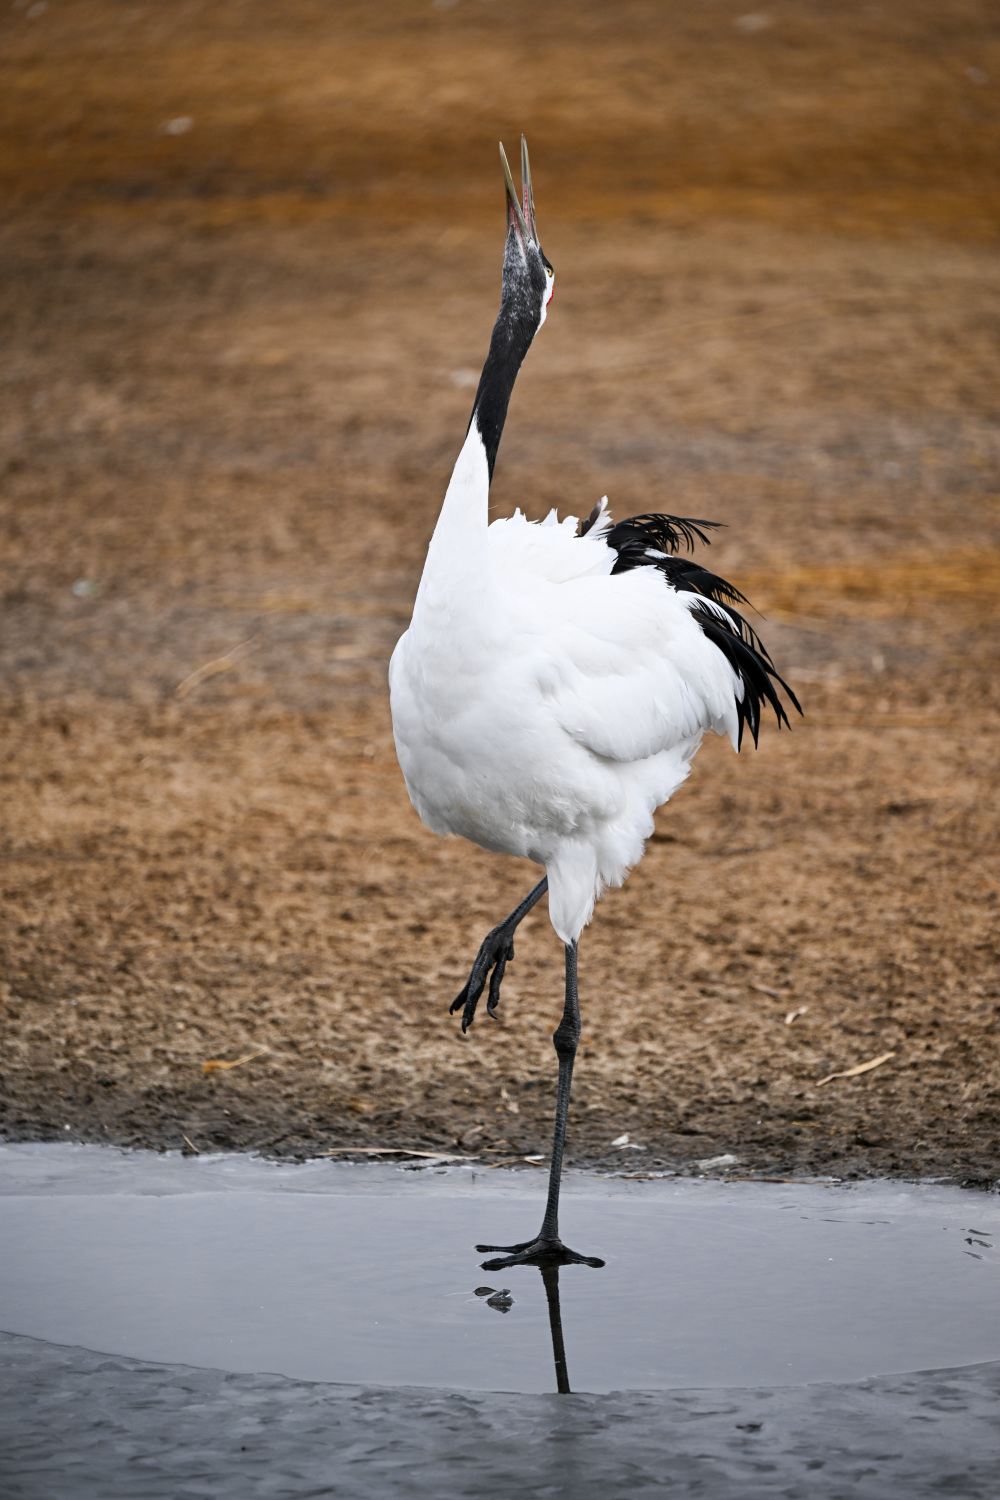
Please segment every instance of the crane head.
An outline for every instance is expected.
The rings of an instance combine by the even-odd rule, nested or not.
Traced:
[[[535,330],[543,324],[554,290],[554,269],[542,250],[538,239],[527,145],[523,134],[521,140],[522,202],[518,198],[502,143],[500,151],[505,181],[507,205],[507,228],[502,281],[502,301],[515,300],[535,315]]]

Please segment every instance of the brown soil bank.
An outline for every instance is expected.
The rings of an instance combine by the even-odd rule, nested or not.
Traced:
[[[618,515],[658,508],[725,521],[714,560],[767,614],[761,632],[804,701],[805,719],[736,759],[720,741],[706,744],[626,889],[607,895],[580,947],[584,1027],[569,1141],[574,1160],[685,1166],[732,1153],[740,1171],[945,1174],[984,1185],[1000,1175],[997,757],[1000,596],[1000,196],[1000,30],[989,4],[735,6],[315,5],[61,3],[0,16],[5,347],[0,415],[3,760],[0,1130],[4,1136],[299,1152],[391,1145],[514,1155],[547,1149],[562,957],[542,908],[524,927],[497,1024],[483,1018],[464,1040],[446,1011],[483,934],[533,882],[535,871],[424,832],[407,802],[389,737],[384,668],[407,614],[495,313],[503,219],[495,139],[532,141],[540,225],[559,293],[518,386],[497,467],[496,508],[585,512],[606,491]],[[819,1082],[889,1053],[870,1073]],[[626,1130],[644,1153],[610,1146]]]

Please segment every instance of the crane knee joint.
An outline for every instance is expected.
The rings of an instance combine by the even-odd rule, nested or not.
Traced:
[[[567,1024],[565,1020],[560,1023],[553,1036],[553,1044],[559,1058],[572,1057],[576,1052],[582,1028],[578,1025]]]

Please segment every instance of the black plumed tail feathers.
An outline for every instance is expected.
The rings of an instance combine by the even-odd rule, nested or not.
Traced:
[[[710,545],[707,530],[716,529],[720,523],[658,514],[646,514],[627,519],[609,528],[603,538],[618,555],[611,574],[618,574],[640,567],[655,567],[675,591],[697,594],[713,603],[692,607],[691,614],[709,640],[724,654],[742,686],[742,698],[737,700],[738,745],[742,744],[744,727],[748,726],[756,747],[759,738],[761,707],[769,704],[780,726],[790,724],[775,685],[782,688],[795,710],[803,713],[794,691],[777,672],[759,636],[735,606],[752,605],[739,590],[692,559],[677,555],[681,545],[692,553],[697,542]],[[581,529],[583,536],[597,518],[598,507]]]

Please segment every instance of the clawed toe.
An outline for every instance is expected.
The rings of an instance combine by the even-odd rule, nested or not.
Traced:
[[[527,1256],[527,1251],[522,1253],[492,1258],[481,1263],[482,1268],[488,1270],[506,1270],[518,1265],[540,1264]]]
[[[509,934],[502,925],[492,930],[482,944],[475,960],[468,980],[450,1007],[450,1015],[462,1010],[462,1031],[466,1032],[474,1018],[478,1002],[489,978],[489,989],[487,1001],[487,1013],[496,1020],[501,986],[507,963],[514,958],[514,944]]]
[[[500,988],[507,963],[514,958],[514,949],[513,942],[509,941],[499,955],[490,977],[487,1005],[487,1012],[492,1018],[497,1019],[496,1007],[500,998]]]
[[[537,1239],[510,1246],[488,1245],[481,1244],[475,1246],[476,1253],[501,1252],[505,1254],[516,1254],[527,1250],[538,1243]]]

